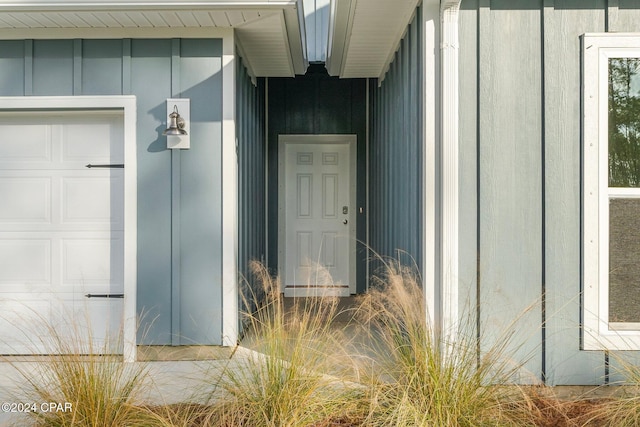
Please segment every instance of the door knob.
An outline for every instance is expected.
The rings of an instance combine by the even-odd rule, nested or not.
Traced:
[[[348,224],[348,220],[346,219],[345,219],[343,220],[343,224],[346,224],[344,225]]]

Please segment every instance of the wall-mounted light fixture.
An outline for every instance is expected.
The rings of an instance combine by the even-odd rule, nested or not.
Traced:
[[[166,101],[168,121],[168,126],[162,134],[167,136],[167,148],[172,149],[190,149],[190,99],[186,98],[171,98]]]

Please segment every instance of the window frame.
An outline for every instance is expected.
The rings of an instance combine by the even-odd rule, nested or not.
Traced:
[[[640,350],[640,323],[619,323],[609,322],[609,200],[615,198],[640,198],[640,188],[625,188],[609,187],[608,138],[609,58],[640,58],[640,33],[599,33],[597,34],[584,34],[582,38],[583,68],[583,173],[582,211],[583,237],[582,247],[583,305],[583,329],[582,346],[584,350]]]

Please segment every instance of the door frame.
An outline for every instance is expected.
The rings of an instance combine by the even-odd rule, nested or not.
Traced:
[[[278,273],[284,278],[286,259],[286,234],[285,207],[286,203],[285,154],[285,147],[290,144],[348,144],[350,156],[349,172],[350,178],[350,188],[349,195],[351,208],[348,219],[351,225],[349,233],[349,294],[356,294],[356,257],[357,217],[356,213],[357,199],[357,134],[324,134],[320,135],[280,134],[278,138],[278,263]],[[309,296],[304,292],[294,293],[293,296]],[[285,281],[281,280],[281,291],[285,292]],[[329,290],[322,295],[334,295]]]
[[[0,112],[41,111],[46,112],[65,111],[76,111],[80,113],[93,110],[113,110],[122,112],[125,173],[124,174],[124,295],[123,318],[123,357],[126,362],[132,362],[136,361],[137,319],[137,174],[136,151],[136,96],[125,96],[46,96],[0,97]]]

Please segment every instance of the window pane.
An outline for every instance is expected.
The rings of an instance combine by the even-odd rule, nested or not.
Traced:
[[[640,322],[640,199],[611,199],[609,205],[610,209],[609,268],[609,322]]]
[[[608,129],[609,151],[609,187],[640,187],[640,58],[610,58],[609,63],[609,124]]]

